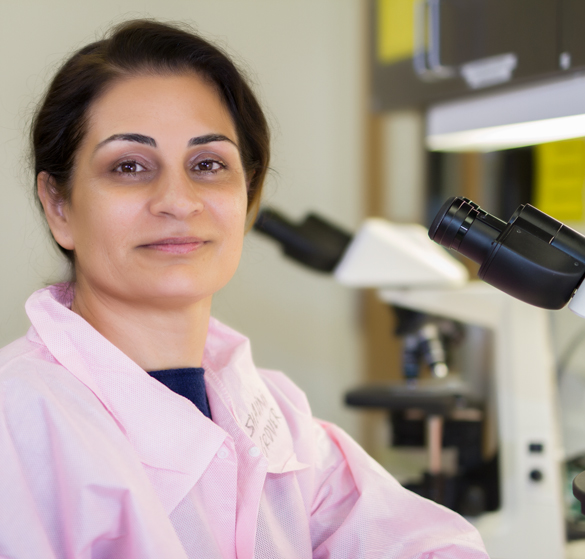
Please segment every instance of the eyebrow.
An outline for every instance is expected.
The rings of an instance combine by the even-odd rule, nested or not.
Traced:
[[[226,141],[232,144],[239,149],[236,143],[232,140],[226,136],[221,134],[209,134],[205,135],[192,138],[188,141],[188,147],[205,144],[213,142]]]
[[[122,133],[120,134],[115,134],[98,143],[94,151],[96,151],[105,145],[114,141],[123,141],[139,143],[157,148],[157,144],[154,138],[140,134],[134,133]],[[239,149],[239,148],[235,142],[226,136],[221,134],[208,134],[191,138],[187,143],[187,147],[206,144],[221,141],[226,141],[232,144]]]
[[[152,138],[147,136],[135,133],[123,133],[119,134],[115,134],[98,143],[94,151],[96,151],[105,145],[114,141],[125,141],[138,143],[151,146],[152,147],[157,147],[156,141]]]

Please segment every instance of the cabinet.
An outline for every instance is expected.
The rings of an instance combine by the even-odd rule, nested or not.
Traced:
[[[585,2],[582,0],[562,0],[562,5],[560,27],[561,31],[560,44],[560,62],[561,66],[568,70],[581,68],[585,67],[585,35],[584,31],[585,17]]]
[[[373,109],[379,111],[426,105],[433,102],[471,94],[478,91],[550,77],[585,64],[585,2],[581,0],[371,0],[372,39],[371,44]],[[400,34],[400,46],[392,40]]]

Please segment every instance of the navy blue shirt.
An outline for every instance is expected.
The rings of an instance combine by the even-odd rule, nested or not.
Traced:
[[[195,404],[204,415],[211,419],[211,414],[207,397],[204,379],[204,368],[179,368],[148,372],[151,376],[162,383],[176,393],[188,399]]]

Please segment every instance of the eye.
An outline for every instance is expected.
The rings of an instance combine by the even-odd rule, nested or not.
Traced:
[[[212,159],[206,159],[196,163],[193,167],[193,170],[205,174],[211,173],[215,173],[222,169],[224,169],[227,167],[222,162]]]
[[[133,160],[128,160],[130,161],[125,161],[118,164],[113,170],[121,174],[135,174],[141,172],[146,171],[145,167]]]

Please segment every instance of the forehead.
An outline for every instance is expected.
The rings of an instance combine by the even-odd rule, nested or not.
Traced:
[[[100,142],[100,137],[114,133],[136,132],[151,135],[178,135],[185,134],[190,137],[205,133],[223,133],[235,141],[235,130],[230,113],[213,85],[195,74],[167,75],[138,75],[117,80],[93,103],[88,114],[88,133],[94,141]]]

